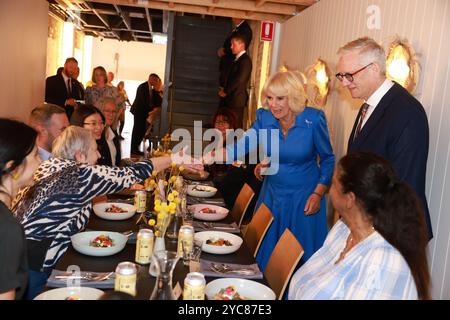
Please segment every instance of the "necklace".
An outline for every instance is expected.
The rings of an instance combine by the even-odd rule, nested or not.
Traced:
[[[353,238],[351,234],[351,232],[347,240],[346,245],[342,251],[341,252],[338,259],[336,260],[335,264],[339,263],[342,259],[343,260],[347,252],[352,248],[353,244]]]
[[[343,260],[346,254],[347,253],[351,250],[356,243],[354,242],[354,237],[353,239],[352,233],[350,233],[347,239],[346,245],[342,251],[341,252],[338,259],[336,260],[335,264],[337,264],[342,260]],[[357,242],[358,243],[360,242],[372,234],[375,230],[373,226],[372,226],[367,236],[366,236],[361,240]]]

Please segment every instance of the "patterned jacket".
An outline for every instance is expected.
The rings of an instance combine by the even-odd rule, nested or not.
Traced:
[[[150,176],[154,165],[149,161],[140,162],[130,167],[121,168],[117,167],[81,165],[72,160],[54,158],[42,163],[34,175],[34,185],[23,190],[16,199],[13,210],[24,228],[28,244],[29,257],[31,269],[36,271],[48,271],[54,268],[59,259],[67,249],[70,243],[70,237],[86,227],[92,208],[92,201],[94,197],[123,190],[141,181]],[[36,260],[43,261],[42,265],[36,270]],[[41,255],[35,252],[41,250]]]

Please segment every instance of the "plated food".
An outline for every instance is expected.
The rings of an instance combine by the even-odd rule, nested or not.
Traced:
[[[119,206],[117,206],[113,204],[111,204],[111,206],[106,208],[105,211],[105,212],[110,213],[125,213],[129,211]]]
[[[194,213],[194,218],[205,221],[217,221],[225,218],[228,214],[229,210],[226,208],[214,205],[206,204],[195,204],[197,205],[192,205],[188,207],[188,211],[192,213]]]
[[[127,203],[113,202],[102,202],[94,205],[93,208],[94,213],[99,217],[103,219],[110,220],[125,220],[131,218],[136,212],[135,206]]]
[[[190,195],[196,197],[211,197],[215,195],[217,191],[218,190],[214,187],[206,185],[196,184],[192,184],[194,185],[188,185],[187,190],[188,195]]]
[[[222,238],[214,239],[216,238],[211,238],[207,240],[206,239],[206,244],[216,246],[233,246],[233,243],[230,241]]]
[[[218,231],[203,231],[195,233],[195,239],[203,242],[202,251],[209,253],[216,254],[227,254],[235,252],[239,249],[243,242],[242,238],[234,234]]]
[[[237,290],[236,286],[232,285],[228,286],[228,287],[220,289],[218,293],[214,295],[214,300],[250,300],[250,299],[240,295]]]
[[[98,289],[89,287],[63,287],[46,291],[37,296],[34,300],[96,300],[100,299],[104,292]]]
[[[90,245],[94,247],[106,248],[114,246],[114,240],[108,236],[106,235],[100,235],[91,241]]]
[[[72,245],[76,251],[80,252],[80,253],[92,256],[108,256],[113,255],[121,251],[125,246],[127,242],[128,238],[124,235],[120,233],[115,232],[103,231],[89,231],[87,232],[81,232],[72,236],[71,239]]]
[[[275,300],[277,295],[268,287],[258,282],[250,280],[235,278],[220,278],[210,282],[206,285],[205,292],[207,299],[212,300]]]

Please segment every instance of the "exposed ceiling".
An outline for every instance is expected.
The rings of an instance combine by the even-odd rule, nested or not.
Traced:
[[[79,29],[89,35],[128,41],[140,41],[153,42],[154,34],[166,34],[168,25],[168,12],[172,11],[184,14],[196,14],[213,16],[242,18],[250,20],[267,20],[283,22],[320,0],[160,0],[156,1],[148,0],[96,0],[92,1],[78,0],[47,0],[50,5],[50,13],[64,20],[71,19]]]

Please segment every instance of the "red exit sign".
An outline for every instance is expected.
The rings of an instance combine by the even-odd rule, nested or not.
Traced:
[[[261,37],[260,35],[261,41],[271,41],[273,40],[274,30],[274,22],[270,21],[262,21],[261,24]]]

